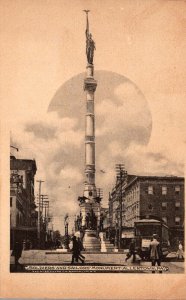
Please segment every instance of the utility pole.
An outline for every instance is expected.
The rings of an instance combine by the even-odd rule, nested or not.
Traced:
[[[44,212],[44,218],[45,222],[44,220],[45,226],[45,242],[47,242],[48,238],[48,220],[49,206],[49,201],[45,201],[43,202]]]
[[[40,203],[42,214],[43,215],[44,204],[45,200],[49,199],[48,198],[48,195],[41,194],[40,196],[41,198],[41,203]]]
[[[40,250],[41,244],[41,222],[40,224],[41,220],[41,209],[40,211],[41,205],[41,184],[45,181],[39,180],[36,181],[39,183],[39,195],[38,199],[39,197],[38,201],[39,199],[38,204],[38,246]]]
[[[121,249],[122,231],[122,224],[123,212],[122,208],[123,198],[123,188],[122,190],[124,179],[126,178],[127,174],[127,172],[125,170],[124,164],[116,164],[116,176],[119,186],[119,225],[119,239],[118,243],[119,249]],[[117,185],[117,182],[116,183]]]

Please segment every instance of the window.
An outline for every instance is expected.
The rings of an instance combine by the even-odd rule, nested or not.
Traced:
[[[167,187],[166,186],[162,186],[162,195],[166,195],[167,193]]]
[[[180,194],[180,186],[176,186],[175,188],[175,192],[176,194]]]
[[[175,223],[176,225],[180,225],[180,217],[175,217]]]
[[[162,219],[166,224],[167,222],[167,217],[162,217]]]
[[[148,204],[148,208],[151,212],[153,208],[151,204],[149,206]]]
[[[148,194],[153,194],[153,186],[149,186],[148,189]]]
[[[12,197],[10,197],[10,207],[12,207]]]
[[[17,214],[16,217],[16,225],[19,225],[19,214]]]
[[[162,202],[162,210],[166,210],[167,208],[167,202]]]
[[[180,202],[176,202],[175,205],[175,209],[178,210],[180,209]]]

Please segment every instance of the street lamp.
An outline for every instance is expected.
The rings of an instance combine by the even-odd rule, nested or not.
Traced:
[[[69,217],[67,213],[64,218],[65,233],[65,248],[68,249],[69,249],[69,241],[68,228],[69,222],[68,224],[68,219]]]

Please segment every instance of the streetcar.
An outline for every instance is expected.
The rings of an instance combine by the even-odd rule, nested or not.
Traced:
[[[149,248],[152,237],[153,234],[157,234],[158,237],[161,244],[163,256],[164,258],[170,252],[168,251],[169,245],[169,229],[167,225],[161,220],[155,219],[142,219],[137,221],[136,221],[134,226],[135,230],[135,234],[136,246],[138,252],[140,252],[140,255],[142,259],[147,260],[149,257]]]

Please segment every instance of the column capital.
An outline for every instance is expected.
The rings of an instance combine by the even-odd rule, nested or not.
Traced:
[[[95,92],[97,85],[97,81],[93,78],[86,78],[84,81],[84,90],[92,92]]]

